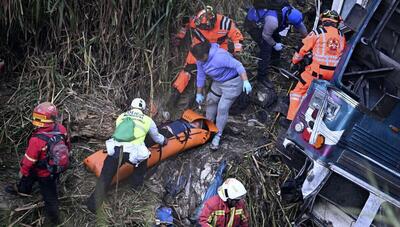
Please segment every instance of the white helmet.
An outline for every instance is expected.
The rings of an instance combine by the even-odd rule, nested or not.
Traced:
[[[234,178],[229,178],[224,181],[224,182],[218,189],[218,194],[221,199],[225,202],[228,200],[226,199],[238,199],[246,194],[247,192],[244,186],[241,182]]]
[[[146,104],[144,100],[140,98],[136,98],[132,100],[131,106],[132,108],[136,108],[138,109],[145,110],[146,106]]]

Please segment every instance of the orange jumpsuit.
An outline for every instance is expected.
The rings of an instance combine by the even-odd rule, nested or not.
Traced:
[[[346,45],[346,40],[342,33],[336,28],[332,26],[321,26],[315,31],[310,32],[307,37],[302,40],[303,44],[302,48],[293,55],[292,62],[294,64],[298,64],[311,49],[313,55],[311,64],[307,66],[301,76],[305,83],[298,82],[295,88],[290,93],[290,103],[287,118],[289,120],[293,120],[297,112],[299,106],[311,83],[315,79],[331,80],[339,60]]]
[[[211,43],[218,43],[222,49],[228,50],[228,38],[233,42],[234,46],[234,53],[238,52],[242,50],[242,44],[240,43],[243,39],[243,35],[231,19],[223,15],[217,14],[216,17],[216,21],[213,29],[209,30],[202,30],[196,27],[195,23],[193,18],[190,19],[189,23],[182,27],[178,34],[177,33],[177,38],[183,39],[189,29],[192,40],[192,46],[207,40]],[[186,59],[185,68],[179,74],[173,85],[181,94],[185,89],[190,79],[189,68],[191,67],[195,68],[196,60],[194,56],[189,52]]]

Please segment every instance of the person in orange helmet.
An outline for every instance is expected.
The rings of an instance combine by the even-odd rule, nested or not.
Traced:
[[[189,22],[182,27],[176,36],[176,45],[179,45],[188,32],[190,32],[192,46],[207,41],[210,43],[218,43],[220,47],[232,53],[236,53],[242,51],[242,46],[243,36],[239,29],[236,26],[232,19],[220,14],[216,13],[214,9],[210,6],[206,6],[206,8],[202,10],[195,16],[189,19]],[[184,69],[180,71],[176,80],[174,81],[173,86],[179,94],[182,94],[188,85],[191,78],[191,72],[196,70],[196,60],[189,50],[186,60]],[[227,41],[230,40],[230,43]]]
[[[309,33],[307,37],[302,40],[303,45],[299,51],[295,53],[292,59],[291,69],[296,68],[303,59],[305,55],[312,51],[312,63],[306,67],[304,71],[301,75],[303,82],[298,82],[295,88],[290,93],[290,103],[287,116],[287,120],[292,121],[297,113],[298,108],[312,81],[312,80],[317,79],[331,80],[335,69],[346,45],[346,41],[344,36],[338,28],[341,18],[337,12],[333,10],[325,10],[320,17],[321,25],[315,30]]]

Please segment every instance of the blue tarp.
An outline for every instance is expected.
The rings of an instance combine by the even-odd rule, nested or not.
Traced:
[[[197,207],[192,218],[193,219],[197,221],[199,217],[201,211],[204,205],[204,202],[210,198],[215,195],[217,195],[217,189],[222,185],[223,181],[223,174],[227,165],[227,163],[224,159],[224,161],[222,161],[218,168],[216,172],[213,180],[210,184],[203,198],[202,202],[199,207]]]

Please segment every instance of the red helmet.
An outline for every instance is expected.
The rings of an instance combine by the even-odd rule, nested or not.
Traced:
[[[55,121],[58,115],[58,111],[55,105],[49,102],[43,102],[36,106],[34,109],[32,119],[33,117],[32,124],[38,127],[51,127]]]
[[[213,29],[216,21],[216,14],[211,6],[206,6],[206,9],[201,10],[196,16],[194,19],[194,22],[197,28],[204,30],[209,30]]]

